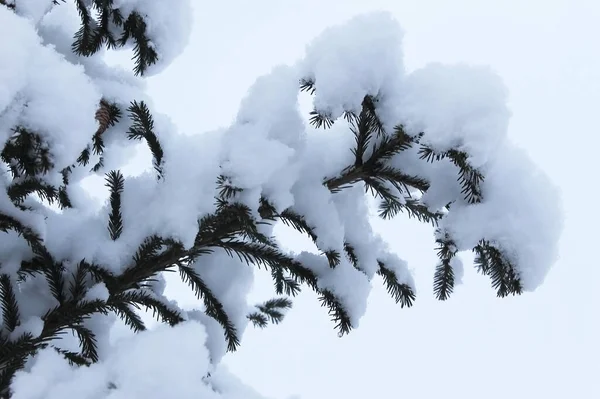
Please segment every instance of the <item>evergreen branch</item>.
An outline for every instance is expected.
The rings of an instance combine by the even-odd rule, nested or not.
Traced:
[[[235,351],[238,347],[240,343],[236,328],[226,312],[222,304],[202,279],[192,267],[180,264],[179,269],[180,275],[183,281],[191,286],[198,298],[203,300],[206,310],[206,314],[216,320],[223,328],[225,333],[225,337],[228,343],[228,351]]]
[[[88,359],[93,363],[99,361],[97,349],[97,344],[95,334],[91,330],[84,326],[79,324],[73,324],[68,326],[77,336],[79,340],[81,349],[81,355]]]
[[[80,263],[80,267],[84,267],[91,277],[95,282],[99,283],[101,282],[105,284],[109,292],[115,291],[117,284],[115,276],[109,271],[97,265],[88,263],[83,259]]]
[[[75,39],[72,45],[72,50],[79,55],[92,55],[94,47],[92,43],[96,42],[95,21],[91,15],[85,0],[77,0],[75,1],[82,23],[80,29],[75,34],[74,39]]]
[[[6,0],[0,0],[0,5],[6,6],[9,9],[14,10],[16,5],[15,4],[14,2],[6,2]]]
[[[61,264],[53,261],[45,263],[45,266],[43,270],[44,275],[49,286],[51,292],[54,298],[61,304],[66,300],[65,293],[65,286],[66,284],[63,272],[65,267]]]
[[[228,200],[231,199],[244,190],[234,186],[231,182],[231,178],[223,175],[219,175],[217,182],[217,188],[219,191],[219,197],[224,200]]]
[[[334,268],[340,264],[341,258],[340,254],[338,251],[334,250],[330,249],[332,250],[323,251],[323,253],[327,259],[328,263],[331,268]]]
[[[7,188],[7,193],[12,202],[16,205],[22,203],[31,193],[37,193],[41,199],[46,201],[51,205],[58,196],[56,188],[37,177],[29,177],[19,182],[15,182]]]
[[[362,110],[361,112],[367,120],[368,125],[370,130],[374,132],[379,136],[385,133],[384,129],[383,124],[377,115],[376,110],[376,105],[379,100],[375,97],[371,95],[366,95],[363,100],[362,105]]]
[[[266,316],[270,321],[271,323],[276,324],[280,323],[284,317],[284,313],[281,311],[291,309],[292,303],[290,299],[283,297],[271,299],[264,303],[256,306],[260,312]]]
[[[435,227],[444,215],[440,212],[431,212],[426,205],[425,205],[419,200],[412,198],[405,198],[401,201],[396,199],[390,200],[384,197],[379,207],[379,216],[385,219],[389,219],[401,212],[406,212],[410,218],[415,218],[421,222],[430,223]]]
[[[10,340],[7,338],[0,337],[0,357],[1,361],[0,366],[0,394],[8,398],[10,384],[13,377],[16,372],[24,368],[27,357],[35,352],[36,348],[31,334],[25,333],[14,340]]]
[[[354,267],[358,270],[360,270],[358,258],[356,254],[355,249],[350,243],[346,242],[344,244],[344,251],[346,255],[347,258]]]
[[[383,262],[378,260],[379,268],[377,272],[378,275],[382,276],[384,283],[389,294],[395,299],[396,303],[400,303],[401,307],[411,307],[416,297],[414,291],[409,285],[399,282],[395,273],[395,272],[385,266]]]
[[[105,186],[109,188],[110,192],[110,201],[111,211],[109,215],[109,219],[108,228],[111,239],[114,241],[118,239],[122,233],[123,229],[123,222],[121,212],[121,195],[124,189],[124,178],[120,171],[116,170],[116,171],[113,170],[107,174]]]
[[[59,187],[57,198],[61,209],[71,208],[74,206],[73,205],[68,195],[66,185],[62,185],[64,186]]]
[[[98,161],[93,167],[90,171],[95,173],[100,171],[104,166],[104,157],[102,156],[101,155]]]
[[[87,282],[88,270],[87,266],[84,260],[82,260],[77,267],[76,271],[72,275],[72,279],[69,285],[69,293],[72,300],[76,302],[83,300],[85,295],[87,291],[86,282]]]
[[[434,293],[438,300],[447,300],[454,290],[455,278],[454,271],[452,267],[451,262],[457,252],[456,246],[447,233],[445,233],[435,240],[438,244],[437,251],[437,255],[441,262],[436,267],[434,278]]]
[[[91,152],[89,144],[81,153],[77,159],[76,162],[81,166],[87,166],[90,160]]]
[[[356,148],[351,151],[355,157],[355,166],[359,167],[363,165],[367,149],[368,149],[373,138],[373,130],[370,119],[365,114],[364,106],[363,110],[356,119],[350,122],[350,129],[355,136]]]
[[[124,22],[123,25],[123,32],[118,41],[119,45],[124,46],[132,38],[134,42],[134,54],[133,59],[135,64],[134,71],[135,75],[143,75],[151,65],[155,64],[158,59],[158,55],[147,35],[147,26],[142,16],[136,12],[132,12]]]
[[[284,270],[280,268],[271,269],[271,275],[275,286],[275,290],[278,295],[284,294],[290,296],[295,296],[301,291],[300,285],[297,281],[285,275]]]
[[[151,292],[140,290],[131,290],[111,296],[108,302],[108,306],[119,306],[119,304],[125,304],[140,309],[142,306],[153,311],[153,316],[172,326],[176,325],[184,320],[180,313],[170,308],[151,293]],[[127,313],[123,307],[118,307],[119,311]],[[131,312],[126,315],[131,317]]]
[[[287,226],[293,228],[299,232],[308,235],[316,245],[317,240],[317,236],[313,228],[309,225],[304,216],[299,214],[290,208],[288,208],[277,215],[278,219],[282,222]]]
[[[282,310],[286,310],[292,308],[292,302],[287,298],[276,298],[269,300],[262,304],[256,306],[258,310],[247,315],[247,318],[253,323],[255,327],[263,328],[267,326],[269,321],[273,324],[278,324],[283,320],[284,316]]]
[[[467,202],[472,204],[481,202],[482,198],[481,183],[485,180],[482,173],[470,165],[468,161],[468,153],[454,149],[443,152],[437,152],[429,146],[422,145],[419,151],[420,158],[429,162],[438,161],[447,158],[459,169],[458,180],[462,188],[461,193],[464,195]]]
[[[44,322],[44,329],[41,335],[45,337],[50,336],[64,328],[69,328],[68,326],[76,324],[78,325],[89,319],[94,314],[98,313],[106,315],[110,309],[106,302],[97,298],[96,300],[65,301],[59,305],[47,311],[42,318]]]
[[[13,129],[13,134],[4,144],[0,157],[9,167],[14,178],[25,177],[34,177],[48,173],[53,166],[49,146],[44,141],[41,135],[21,126],[18,126]]]
[[[160,179],[162,176],[162,166],[164,153],[157,136],[154,131],[154,122],[149,109],[143,101],[139,103],[135,101],[133,101],[128,109],[128,111],[133,122],[128,131],[128,138],[131,140],[135,139],[138,140],[145,139],[153,156],[154,167]]]
[[[404,131],[404,127],[401,125],[397,125],[394,130],[393,134],[383,136],[381,140],[374,145],[373,151],[370,157],[369,162],[373,164],[377,162],[378,163],[391,158],[398,153],[406,150],[412,147],[413,143],[421,136],[414,138],[410,136]]]
[[[492,285],[497,291],[498,297],[504,297],[510,295],[522,294],[523,288],[517,272],[511,262],[504,257],[501,251],[486,240],[481,240],[479,244],[473,249],[476,255],[475,260],[475,265],[482,274],[490,276],[492,281]]]
[[[224,241],[215,245],[225,250],[229,256],[236,255],[240,261],[250,264],[256,264],[259,268],[263,266],[267,268],[278,268],[282,267],[288,270],[292,269],[297,266],[297,262],[292,258],[275,248],[260,243],[256,243],[239,241]]]
[[[160,236],[153,235],[146,238],[138,248],[138,249],[133,257],[134,264],[138,265],[152,258],[157,256],[160,251],[164,246],[164,241]]]
[[[2,274],[0,277],[0,298],[3,320],[3,326],[8,332],[12,332],[20,324],[20,316],[18,304],[10,277],[6,274]]]
[[[249,314],[248,313],[247,317],[253,324],[254,326],[259,328],[263,328],[267,327],[268,323],[268,317],[263,314],[259,312],[253,312]]]
[[[68,361],[71,366],[88,366],[92,364],[86,357],[79,353],[66,350],[61,348],[53,347],[56,352],[64,356],[64,358]]]
[[[111,310],[117,314],[125,323],[129,327],[135,332],[138,332],[146,330],[146,326],[140,316],[133,310],[129,304],[115,300],[111,305]]]
[[[349,333],[352,328],[350,316],[343,306],[331,291],[325,290],[321,290],[320,293],[319,300],[322,306],[329,308],[328,312],[332,320],[335,324],[335,327],[338,331],[339,337]]]
[[[312,95],[316,92],[315,85],[315,81],[312,79],[307,78],[304,78],[300,79],[300,91],[303,92],[310,92],[308,93]]]
[[[318,129],[322,127],[325,129],[331,128],[335,122],[330,115],[322,113],[316,110],[310,112],[311,117],[309,119],[309,123]]]
[[[396,188],[401,192],[404,192],[410,195],[410,187],[415,188],[423,193],[428,190],[430,186],[429,182],[425,179],[420,177],[406,174],[395,168],[389,166],[377,165],[372,174],[373,178],[390,182]]]

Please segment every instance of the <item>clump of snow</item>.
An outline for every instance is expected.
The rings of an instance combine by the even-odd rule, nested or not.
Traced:
[[[15,9],[17,14],[28,18],[34,23],[39,22],[47,12],[51,9],[53,5],[53,1],[27,0],[19,0],[14,3],[15,5]]]
[[[85,296],[86,300],[101,300],[106,301],[108,300],[110,295],[108,290],[105,284],[103,283],[97,283],[88,290]]]
[[[337,119],[345,111],[359,111],[365,95],[377,95],[388,85],[395,86],[403,74],[403,60],[401,48],[403,36],[403,32],[396,20],[388,12],[377,12],[355,17],[346,23],[328,28],[307,47],[305,57],[299,65],[303,78],[315,80],[316,94],[314,100],[316,110]]]
[[[295,258],[315,273],[318,278],[318,288],[332,292],[341,303],[349,316],[353,327],[358,327],[360,320],[366,311],[368,295],[371,289],[371,283],[365,274],[358,270],[345,258],[341,258],[341,263],[334,268],[331,268],[325,256],[304,251]]]
[[[0,26],[6,27],[17,40],[1,40],[0,45],[0,54],[10,54],[10,62],[3,62],[0,72],[0,79],[3,83],[0,89],[0,120],[4,111],[13,104],[21,102],[17,124],[41,134],[47,139],[56,166],[59,170],[71,164],[78,156],[98,127],[94,116],[101,98],[100,93],[82,67],[67,62],[50,47],[42,45],[39,37],[30,21],[17,15],[5,7],[0,7]],[[6,136],[0,138],[6,140]]]
[[[183,51],[187,46],[192,28],[192,12],[190,0],[151,1],[147,0],[116,0],[112,3],[126,16],[133,12],[137,12],[143,17],[146,24],[146,32],[158,56],[158,62],[150,66],[144,75],[148,76],[158,74],[168,67]]]
[[[15,339],[26,333],[31,335],[34,339],[40,336],[44,327],[44,321],[40,317],[36,316],[31,316],[19,325],[11,334],[11,339]]]
[[[488,68],[457,65],[430,64],[409,74],[404,83],[398,107],[399,113],[398,122],[402,122],[410,133],[426,132],[422,142],[430,145],[439,152],[455,148],[466,151],[470,155],[469,161],[475,168],[484,164],[506,138],[510,113],[507,108],[507,91],[501,79]]]
[[[225,371],[217,372],[212,378],[220,390],[214,389],[205,378],[210,368],[208,352],[203,343],[206,338],[204,327],[197,322],[187,322],[173,327],[161,326],[151,331],[142,332],[131,338],[125,338],[115,344],[107,358],[89,367],[72,367],[58,354],[50,349],[41,350],[30,371],[22,371],[17,374],[12,385],[14,399],[55,399],[71,397],[82,399],[162,399],[171,397],[185,399],[189,398],[224,399],[261,398]],[[132,359],[137,359],[133,368]]]
[[[532,291],[542,283],[550,268],[558,258],[558,244],[563,225],[562,208],[558,189],[551,182],[546,175],[533,164],[524,151],[505,141],[494,157],[486,165],[484,171],[486,178],[482,186],[484,200],[481,204],[455,206],[442,223],[442,227],[451,232],[460,250],[467,250],[475,246],[480,238],[484,238],[498,245],[510,258],[516,267],[525,290]]]

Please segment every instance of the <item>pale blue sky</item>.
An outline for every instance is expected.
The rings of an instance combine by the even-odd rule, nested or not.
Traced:
[[[431,291],[433,267],[436,261],[430,228],[401,218],[391,222],[377,222],[378,229],[415,271],[419,293],[416,305],[408,310],[397,307],[380,286],[375,289],[359,329],[339,340],[325,312],[310,292],[300,297],[283,325],[246,333],[241,350],[225,360],[238,376],[264,394],[279,399],[295,393],[306,399],[388,397],[430,398],[442,393],[451,398],[600,398],[597,361],[600,357],[599,293],[600,267],[596,253],[598,216],[596,212],[599,134],[597,118],[600,110],[600,58],[597,41],[600,36],[600,4],[595,0],[478,0],[368,0],[283,0],[225,1],[214,2],[195,1],[195,26],[192,40],[185,54],[160,76],[151,79],[150,90],[157,106],[187,132],[200,132],[229,124],[236,112],[240,100],[256,77],[280,63],[290,63],[300,57],[307,42],[328,26],[368,10],[390,10],[405,28],[405,59],[409,71],[434,61],[488,64],[500,74],[510,90],[510,107],[513,113],[509,133],[553,179],[562,189],[567,221],[561,244],[561,258],[540,290],[517,298],[497,299],[487,280],[466,265],[465,283],[446,304],[434,301]],[[284,242],[296,250],[306,242],[284,231]],[[267,282],[259,280],[255,297],[264,297]]]

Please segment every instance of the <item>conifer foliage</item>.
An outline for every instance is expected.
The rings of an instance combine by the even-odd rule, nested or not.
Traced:
[[[202,314],[218,324],[229,352],[238,349],[245,322],[260,328],[280,323],[292,303],[290,299],[306,287],[315,292],[341,336],[350,332],[364,312],[349,298],[362,289],[352,281],[371,282],[377,275],[393,299],[404,308],[415,302],[415,286],[405,266],[368,228],[364,233],[374,237],[372,242],[363,242],[359,233],[350,234],[352,211],[363,209],[365,194],[378,200],[378,216],[390,220],[401,213],[434,226],[439,260],[434,276],[433,291],[438,300],[447,300],[455,289],[455,263],[457,255],[470,242],[453,229],[452,216],[456,210],[475,209],[487,201],[485,164],[474,164],[467,148],[461,141],[445,148],[428,139],[428,131],[409,127],[399,119],[391,122],[384,106],[391,99],[386,90],[362,93],[359,102],[336,113],[334,107],[317,106],[321,90],[329,90],[316,74],[309,73],[297,83],[297,90],[315,97],[315,108],[307,117],[318,136],[341,132],[354,138],[351,147],[339,151],[346,163],[336,172],[312,181],[316,196],[325,195],[323,206],[359,199],[357,207],[338,214],[347,231],[339,245],[327,238],[327,229],[299,198],[287,204],[264,185],[259,191],[231,169],[232,153],[223,159],[205,192],[213,192],[211,202],[194,215],[195,232],[191,240],[167,229],[139,234],[131,198],[145,186],[110,164],[110,151],[127,141],[144,143],[152,154],[153,180],[147,186],[172,191],[172,166],[177,164],[168,140],[184,140],[167,135],[164,122],[156,120],[151,104],[141,91],[138,98],[119,97],[107,88],[101,90],[92,119],[97,129],[76,132],[88,138],[70,161],[54,149],[59,141],[39,123],[28,123],[25,116],[13,118],[8,105],[0,110],[0,129],[5,129],[0,156],[6,172],[0,210],[1,240],[19,256],[2,256],[0,266],[0,299],[2,322],[0,333],[0,393],[9,398],[11,379],[41,350],[53,349],[73,365],[88,366],[101,359],[105,332],[97,330],[97,320],[115,315],[136,333],[148,329],[139,310],[149,310],[159,322],[174,326],[195,318],[194,313],[182,309],[163,295],[162,274],[175,271],[202,303]],[[96,55],[104,49],[133,48],[134,74],[142,77],[161,60],[160,37],[153,37],[149,17],[156,16],[135,1],[75,0],[73,2],[48,2],[47,13],[55,7],[77,7],[81,28],[73,33],[70,58],[79,60],[89,73],[100,59]],[[56,244],[61,231],[53,220],[86,220],[78,185],[84,176],[104,176],[109,198],[99,217],[104,226],[97,238],[108,248],[120,248],[120,255],[111,257],[85,250],[70,229],[70,244]],[[499,234],[478,237],[474,247],[477,269],[492,279],[492,286],[500,297],[523,293],[525,285],[515,248],[505,248]],[[214,272],[211,259],[226,259],[267,271],[272,276],[276,297],[238,314],[223,291],[223,284],[234,287],[235,279],[222,277],[227,271]],[[319,253],[291,254],[281,248],[271,230],[279,222],[311,238]],[[452,180],[452,190],[459,194],[438,208],[427,201],[435,180],[429,170],[441,167]],[[19,13],[19,1],[1,0],[0,12],[5,15]],[[76,338],[77,345],[63,345],[69,335]],[[163,207],[178,207],[175,197]],[[336,280],[345,280],[346,291],[336,285]],[[210,355],[216,363],[221,355],[215,352]],[[187,180],[176,184],[203,184]],[[31,99],[25,98],[22,114]],[[27,302],[38,301],[33,310]],[[417,166],[403,167],[408,161]]]

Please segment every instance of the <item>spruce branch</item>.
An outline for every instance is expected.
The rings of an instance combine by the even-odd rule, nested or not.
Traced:
[[[20,317],[19,308],[12,283],[9,276],[3,273],[0,277],[0,298],[3,320],[3,326],[8,332],[12,332],[20,324]]]
[[[73,301],[78,302],[82,300],[87,292],[87,286],[86,286],[89,270],[84,259],[78,265],[76,269],[72,274],[72,279],[69,285],[69,293],[70,297]]]
[[[292,306],[292,302],[287,298],[281,297],[268,300],[262,304],[256,305],[257,311],[250,313],[247,317],[256,327],[263,328],[267,326],[269,321],[273,324],[279,324],[283,319],[285,315],[284,311],[290,309]]]
[[[125,308],[121,305],[128,305],[140,310],[143,306],[146,309],[151,309],[154,317],[172,326],[173,326],[185,320],[178,311],[172,309],[149,291],[145,290],[129,290],[129,291],[110,296],[111,297],[107,303],[107,305],[111,307],[116,306],[115,310],[118,314]],[[132,313],[128,313],[128,318]]]
[[[386,267],[385,263],[379,260],[378,261],[379,268],[377,272],[378,275],[382,276],[385,285],[388,292],[394,299],[396,303],[400,303],[401,307],[411,307],[416,297],[414,291],[409,285],[399,282],[394,271]]]
[[[492,283],[492,287],[496,289],[498,297],[505,297],[512,294],[513,295],[522,294],[523,288],[517,271],[510,261],[502,254],[501,250],[496,247],[490,242],[482,239],[477,246],[472,250],[476,253],[475,264],[477,268],[482,274],[490,276]]]
[[[315,83],[314,79],[307,78],[304,78],[300,79],[300,91],[303,92],[307,92],[311,95],[315,93],[316,89],[315,88]]]
[[[112,240],[114,241],[118,239],[122,233],[123,229],[123,222],[121,212],[121,195],[124,189],[124,178],[120,171],[114,170],[107,174],[105,186],[109,188],[110,192],[110,203],[111,211],[109,215],[108,231]]]
[[[328,263],[331,268],[334,268],[339,265],[341,260],[341,256],[339,252],[335,250],[325,250],[327,251],[323,251],[323,253],[327,259]]]
[[[78,324],[72,324],[67,327],[74,332],[78,337],[81,349],[81,355],[90,360],[92,363],[96,363],[99,359],[98,355],[98,351],[96,338],[94,333],[88,328],[82,325]]]
[[[48,145],[44,141],[41,135],[22,126],[17,126],[12,130],[13,134],[4,144],[0,157],[8,166],[14,178],[25,177],[35,177],[48,173],[54,165],[51,159],[51,155]]]
[[[138,140],[145,139],[153,156],[153,161],[154,167],[160,179],[162,177],[163,169],[162,171],[164,153],[157,136],[154,131],[154,121],[147,105],[142,100],[141,102],[133,101],[127,110],[129,113],[130,118],[133,122],[128,131],[128,138],[131,140]]]
[[[355,248],[349,243],[345,241],[344,246],[344,251],[346,255],[347,258],[354,267],[358,270],[360,270],[358,258],[356,254]]]
[[[84,356],[80,353],[70,351],[56,347],[52,347],[56,352],[62,355],[68,361],[71,366],[88,366],[92,363]]]
[[[47,183],[38,177],[28,177],[23,180],[12,183],[7,189],[7,193],[12,202],[16,205],[20,204],[31,194],[36,193],[41,199],[46,201],[51,205],[58,197],[58,190],[52,185]]]
[[[219,191],[219,197],[223,200],[229,200],[231,199],[244,190],[233,185],[230,177],[223,175],[219,175],[217,179],[217,188]]]
[[[14,340],[10,340],[5,337],[0,337],[0,395],[8,398],[11,380],[17,371],[23,369],[27,357],[36,352],[36,347],[31,334],[27,333],[21,335]]]
[[[16,5],[15,4],[15,3],[9,0],[10,1],[4,0],[0,0],[0,5],[4,5],[5,6],[9,9],[14,10]]]
[[[419,151],[420,158],[429,162],[438,161],[447,158],[458,168],[458,180],[462,188],[461,192],[464,196],[466,201],[471,204],[481,202],[482,198],[481,184],[484,180],[483,174],[478,170],[471,166],[468,160],[468,153],[454,149],[443,152],[437,152],[429,146],[422,145]]]
[[[295,296],[301,291],[301,287],[299,283],[294,279],[288,275],[288,272],[281,268],[275,268],[271,270],[271,274],[274,284],[276,293],[279,295],[284,294],[288,296]]]
[[[376,96],[368,95],[363,98],[361,116],[366,119],[370,130],[375,132],[379,136],[384,134],[385,132],[383,125],[377,114],[376,110],[376,106],[379,100]]]
[[[50,291],[55,299],[61,304],[66,300],[65,291],[66,282],[64,277],[64,266],[61,264],[53,261],[51,262],[45,262],[45,266],[43,270],[44,275],[50,289]]]
[[[447,300],[454,290],[455,278],[454,271],[451,262],[457,252],[456,246],[447,233],[440,234],[436,241],[438,245],[437,250],[437,255],[440,261],[436,267],[434,277],[434,294],[438,300]]]
[[[134,71],[136,75],[143,75],[151,65],[155,64],[158,59],[158,55],[147,35],[147,26],[142,16],[136,12],[132,12],[123,23],[123,33],[117,42],[120,46],[124,46],[132,38],[134,42],[134,54],[133,59],[135,64]]]
[[[267,316],[259,312],[252,312],[247,315],[248,319],[252,322],[254,326],[260,328],[264,328],[268,326],[268,320]]]
[[[316,109],[311,111],[309,121],[311,125],[318,129],[322,127],[325,129],[328,129],[332,127],[335,121],[332,119],[331,115],[323,112],[317,111]]]
[[[320,292],[319,301],[321,302],[321,306],[328,308],[328,312],[334,323],[340,337],[351,332],[352,326],[350,316],[341,303],[331,291],[327,290],[321,290]]]
[[[191,286],[198,298],[203,300],[206,310],[206,314],[214,319],[223,327],[228,345],[228,351],[235,351],[238,347],[240,343],[236,328],[226,312],[222,304],[195,270],[190,266],[178,264],[180,275],[183,281]]]

